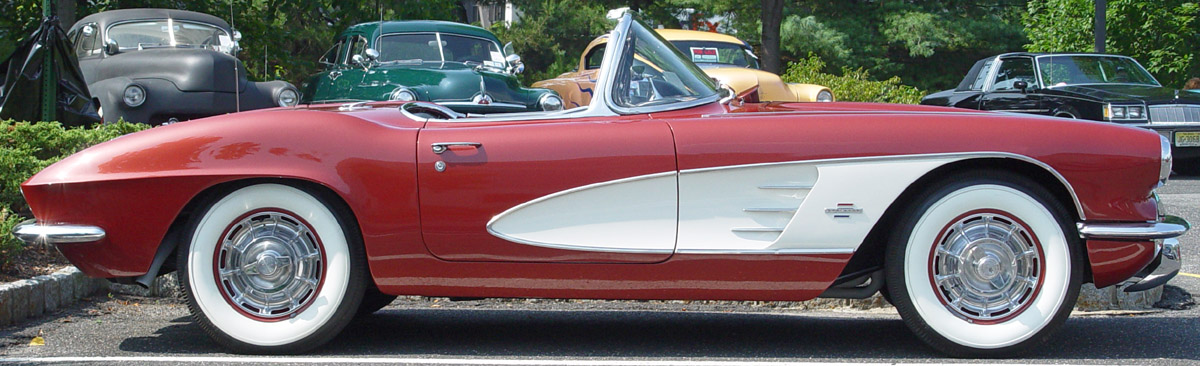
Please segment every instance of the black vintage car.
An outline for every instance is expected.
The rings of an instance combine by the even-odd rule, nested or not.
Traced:
[[[957,88],[934,93],[924,98],[921,104],[996,111],[1030,113],[1061,117],[1113,122],[1155,130],[1171,143],[1177,173],[1200,174],[1200,94],[1165,88],[1135,60],[1125,56],[1102,54],[1065,54],[1009,53],[977,61]]]
[[[123,118],[128,121],[157,124],[254,109],[297,105],[300,93],[292,84],[282,81],[248,82],[244,66],[234,56],[240,35],[223,20],[210,15],[188,11],[164,9],[126,9],[102,12],[85,17],[72,26],[68,33],[90,92],[100,102],[102,119],[110,122]]]

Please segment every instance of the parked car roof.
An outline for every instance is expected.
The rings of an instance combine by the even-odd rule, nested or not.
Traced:
[[[91,22],[95,22],[102,28],[112,23],[131,20],[154,19],[160,19],[169,18],[179,20],[184,20],[202,22],[212,24],[227,30],[232,29],[227,21],[215,16],[203,13],[183,10],[148,8],[139,8],[137,9],[129,9],[111,10],[89,15],[76,22],[72,29]]]
[[[656,29],[655,31],[661,35],[665,39],[669,41],[685,40],[706,41],[712,41],[739,44],[745,44],[742,40],[730,35],[712,32],[691,30],[673,29]]]
[[[483,28],[475,26],[460,23],[445,21],[420,20],[416,21],[383,21],[383,33],[428,32],[440,32],[461,34],[494,40],[499,42],[495,35]],[[340,34],[339,37],[349,34],[361,34],[368,35],[376,33],[380,27],[380,22],[369,22],[358,24],[350,27]]]

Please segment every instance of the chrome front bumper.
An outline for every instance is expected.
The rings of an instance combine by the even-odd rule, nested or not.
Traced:
[[[1190,224],[1184,219],[1173,216],[1163,216],[1162,221],[1151,223],[1093,224],[1077,223],[1080,235],[1083,239],[1114,240],[1154,240],[1156,253],[1153,261],[1124,283],[1130,284],[1124,287],[1124,292],[1134,292],[1143,291],[1163,285],[1179,273],[1181,266],[1181,255],[1179,248],[1178,236],[1182,235],[1190,228]]]
[[[104,239],[106,234],[103,229],[95,226],[79,225],[45,225],[39,224],[34,220],[27,220],[17,225],[13,230],[13,235],[27,244],[62,244],[94,242]]]

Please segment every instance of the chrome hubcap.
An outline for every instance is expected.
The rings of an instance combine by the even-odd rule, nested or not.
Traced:
[[[316,236],[306,224],[287,213],[272,211],[265,211],[250,215],[231,225],[217,250],[217,276],[223,296],[240,310],[252,316],[269,319],[279,319],[296,313],[313,300],[323,277],[324,256]]]
[[[941,300],[946,307],[959,317],[971,321],[1001,321],[1020,313],[1034,298],[1040,285],[1044,270],[1040,251],[1029,230],[1017,221],[998,213],[983,213],[968,216],[950,225],[935,245],[931,267],[931,277]]]

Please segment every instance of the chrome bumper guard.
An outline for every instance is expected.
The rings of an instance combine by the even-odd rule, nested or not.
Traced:
[[[18,224],[13,230],[13,235],[27,244],[63,244],[95,242],[104,239],[106,234],[103,229],[95,226],[79,225],[42,225],[31,219]]]
[[[1093,224],[1077,223],[1080,235],[1083,239],[1136,240],[1154,240],[1156,245],[1156,252],[1155,259],[1143,269],[1125,282],[1128,286],[1123,287],[1125,292],[1134,292],[1143,291],[1163,285],[1179,273],[1182,260],[1177,237],[1183,234],[1190,228],[1190,224],[1184,219],[1173,216],[1163,216],[1161,221],[1152,223],[1118,224]]]

